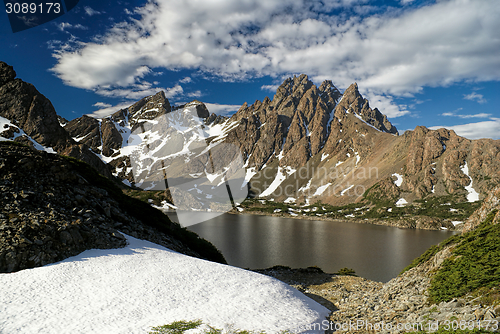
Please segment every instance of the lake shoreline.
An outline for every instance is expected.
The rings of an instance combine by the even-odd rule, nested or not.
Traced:
[[[385,219],[371,218],[358,219],[354,218],[350,219],[343,219],[320,216],[298,215],[293,215],[281,212],[277,213],[271,213],[263,211],[246,211],[240,212],[234,209],[226,213],[237,215],[245,215],[268,216],[284,218],[307,220],[313,220],[330,221],[363,224],[368,224],[401,228],[406,229],[437,230],[436,231],[442,230],[447,231],[461,231],[463,224],[454,225],[453,223],[436,218],[425,216],[418,216],[402,217],[398,219]]]

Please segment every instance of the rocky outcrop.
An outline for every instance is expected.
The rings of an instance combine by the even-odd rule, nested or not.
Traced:
[[[490,193],[485,199],[481,207],[472,214],[467,220],[464,225],[463,234],[474,229],[490,215],[494,225],[500,223],[500,186]]]
[[[125,203],[126,196],[115,186],[83,163],[56,155],[34,150],[28,147],[2,142],[0,146],[0,198],[2,205],[0,209],[0,272],[10,272],[40,266],[62,260],[91,248],[115,248],[122,247],[127,243],[122,233],[153,242],[188,255],[224,262],[223,258],[214,247],[190,232],[184,231],[160,212],[139,201]]]
[[[454,131],[445,129],[433,130],[420,126],[413,131],[408,131],[401,137],[402,143],[398,144],[397,149],[403,148],[407,154],[406,163],[404,167],[404,183],[401,190],[414,193],[417,198],[422,198],[432,193],[442,194],[461,194],[465,197],[466,192],[464,188],[471,183],[470,178],[472,178],[473,186],[476,191],[483,194],[487,193],[500,182],[500,141],[487,139],[471,140],[458,136]],[[467,163],[468,169],[468,176],[464,173],[463,169]]]
[[[335,113],[338,118],[341,118],[346,113],[350,112],[360,116],[363,120],[372,126],[381,131],[393,134],[398,134],[396,127],[391,124],[387,118],[387,116],[381,113],[377,108],[373,109],[370,108],[368,100],[363,98],[359,92],[357,83],[354,83],[347,88],[335,109]]]
[[[88,151],[87,147],[75,142],[61,126],[57,115],[51,102],[32,85],[16,78],[16,74],[12,67],[3,62],[0,62],[0,116],[10,120],[13,124],[11,131],[3,132],[2,136],[12,139],[17,131],[18,134],[21,128],[25,135],[17,137],[15,141],[29,143],[26,136],[44,147],[49,148],[60,154],[69,155],[78,159],[85,161],[90,164],[102,174],[108,177],[112,177],[109,167],[104,162],[99,159],[95,159],[95,155]]]

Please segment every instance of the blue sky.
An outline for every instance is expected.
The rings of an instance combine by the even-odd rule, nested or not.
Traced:
[[[419,125],[452,128],[459,134],[469,138],[500,138],[500,7],[497,0],[401,0],[395,1],[351,0],[157,0],[113,1],[81,0],[73,10],[48,23],[12,34],[5,12],[0,13],[0,59],[15,67],[19,78],[31,83],[52,101],[58,113],[69,120],[85,114],[105,115],[163,89],[173,105],[197,99],[203,101],[216,113],[231,113],[244,103],[273,96],[275,89],[286,77],[305,73],[318,85],[325,79],[331,80],[342,91],[355,81],[371,106],[379,108],[401,132]]]

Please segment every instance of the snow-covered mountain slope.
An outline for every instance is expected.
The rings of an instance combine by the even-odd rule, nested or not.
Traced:
[[[103,119],[96,119],[85,116],[67,123],[65,128],[75,140],[89,145],[95,154],[115,168],[114,174],[122,179],[128,185],[132,184],[145,190],[168,190],[179,214],[183,211],[198,211],[223,213],[232,209],[236,203],[244,200],[248,193],[245,177],[244,161],[238,146],[223,142],[227,134],[239,123],[209,113],[204,103],[195,101],[173,109],[162,92],[146,98],[132,106]],[[190,225],[200,222],[191,215],[182,226]]]
[[[42,145],[37,142],[32,138],[25,133],[22,129],[15,125],[9,120],[5,118],[0,116],[0,131],[0,141],[6,141],[10,140],[25,141],[29,143],[38,150],[43,151],[50,153],[56,153],[52,147],[46,147]]]
[[[473,190],[479,194],[478,200],[494,185],[500,183],[500,141],[486,140],[470,141],[444,129],[432,131],[421,126],[398,137],[396,129],[378,109],[372,109],[368,101],[361,96],[356,83],[342,93],[328,80],[317,87],[304,75],[284,80],[272,99],[266,98],[251,105],[245,104],[230,119],[211,114],[203,103],[196,101],[173,109],[162,92],[145,98],[130,107],[101,120],[84,117],[70,122],[64,126],[75,140],[89,145],[100,158],[114,167],[114,174],[128,183],[138,185],[145,189],[166,189],[165,178],[170,179],[167,186],[185,184],[177,201],[197,210],[206,209],[223,211],[230,207],[226,194],[226,182],[235,179],[234,184],[229,185],[233,192],[241,191],[236,202],[244,195],[243,187],[247,184],[251,195],[282,201],[309,203],[317,201],[338,205],[359,201],[367,191],[382,182],[400,180],[393,175],[400,175],[403,181],[381,196],[395,201],[403,197],[410,203],[427,195],[438,196],[453,194],[464,197]],[[466,163],[471,167],[470,179],[459,168]],[[225,205],[212,205],[220,195],[225,199]]]
[[[149,242],[127,237],[129,245],[122,249],[100,250],[89,250],[61,262],[37,268],[24,270],[10,274],[0,274],[0,332],[12,334],[17,333],[146,333],[153,326],[165,325],[174,321],[200,319],[205,323],[218,328],[233,328],[271,333],[300,328],[318,328],[329,314],[328,310],[293,288],[273,278],[234,267],[219,264],[186,256]],[[308,326],[315,323],[316,327]]]

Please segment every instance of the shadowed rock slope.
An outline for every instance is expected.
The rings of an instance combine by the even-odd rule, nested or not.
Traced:
[[[62,260],[90,248],[114,248],[123,247],[126,241],[121,232],[162,245],[185,254],[214,261],[225,263],[223,256],[212,244],[172,222],[161,212],[140,201],[127,196],[111,181],[101,176],[87,164],[78,160],[38,151],[24,145],[0,141],[0,272],[10,272],[40,266]]]

